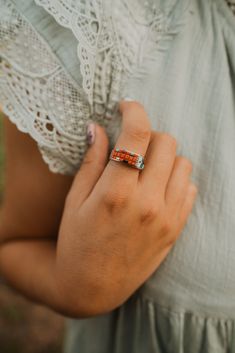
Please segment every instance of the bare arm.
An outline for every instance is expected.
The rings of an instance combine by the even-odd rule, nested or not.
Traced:
[[[3,204],[1,205],[0,222],[0,272],[9,282],[13,286],[32,299],[45,304],[58,311],[66,314],[66,310],[60,301],[55,281],[56,240],[63,211],[65,199],[74,178],[51,173],[42,159],[36,143],[27,135],[18,131],[16,127],[5,118],[4,123],[4,142],[6,157],[5,179],[6,181]]]
[[[49,237],[57,237],[65,200],[67,194],[72,182],[72,177],[51,173],[42,158],[35,142],[26,134],[19,132],[16,127],[6,118],[4,119],[6,163],[5,174],[6,183],[3,204],[1,208],[0,240],[6,239],[23,238],[33,238],[38,237],[42,238]]]
[[[187,159],[176,155],[176,140],[170,135],[151,131],[148,118],[142,106],[136,103],[122,103],[123,128],[116,144],[117,147],[122,146],[146,156],[146,167],[142,172],[113,161],[107,162],[108,140],[103,128],[97,125],[95,143],[89,150],[79,171],[73,181],[69,178],[49,173],[41,158],[33,141],[28,137],[18,132],[10,123],[6,122],[6,134],[7,166],[6,170],[7,186],[1,215],[0,238],[2,242],[0,249],[0,270],[9,282],[27,296],[43,303],[66,315],[77,317],[92,316],[109,311],[120,305],[149,278],[167,255],[178,238],[192,210],[197,190],[190,180],[192,165]]]

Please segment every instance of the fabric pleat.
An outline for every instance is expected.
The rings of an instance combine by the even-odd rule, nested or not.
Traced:
[[[109,314],[90,319],[68,321],[68,336],[65,349],[65,353],[143,353],[230,353],[234,352],[235,342],[235,319],[223,319],[215,317],[209,317],[189,312],[175,311],[162,307],[148,299],[139,296],[135,296],[123,306]]]

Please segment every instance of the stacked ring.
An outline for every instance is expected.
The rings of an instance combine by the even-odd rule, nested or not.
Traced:
[[[139,170],[143,170],[144,168],[144,157],[134,152],[119,148],[116,148],[112,150],[110,155],[110,159],[119,162],[123,162],[130,166]]]

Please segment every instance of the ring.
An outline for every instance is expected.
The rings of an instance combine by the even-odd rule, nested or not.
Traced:
[[[109,159],[119,162],[123,162],[128,164],[130,166],[139,170],[143,170],[144,168],[144,157],[134,152],[119,148],[116,148],[111,151],[111,153]]]

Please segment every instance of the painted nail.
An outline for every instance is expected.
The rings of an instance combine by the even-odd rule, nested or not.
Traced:
[[[92,145],[94,143],[95,139],[95,123],[89,123],[87,129],[87,140],[89,145]]]

